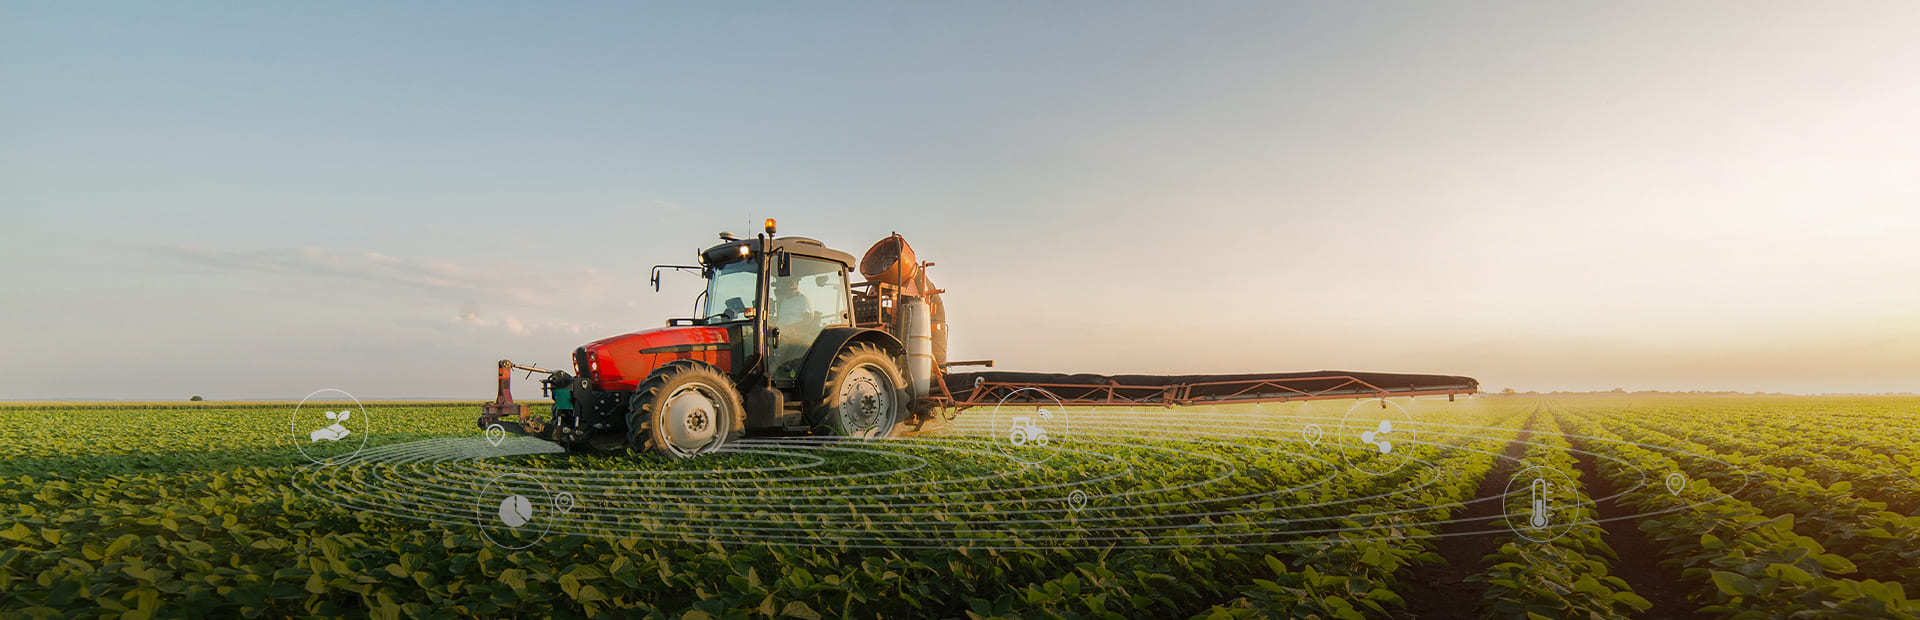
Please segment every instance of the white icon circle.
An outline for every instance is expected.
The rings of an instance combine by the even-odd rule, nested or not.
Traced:
[[[1548,542],[1567,534],[1578,519],[1586,518],[1581,511],[1592,504],[1581,493],[1575,482],[1566,473],[1554,468],[1536,465],[1519,470],[1511,476],[1500,498],[1507,525],[1514,533],[1524,539],[1536,542]]]
[[[551,530],[555,521],[554,513],[535,513],[535,504],[553,505],[561,500],[538,478],[519,473],[507,473],[495,477],[485,484],[474,498],[474,524],[488,541],[507,549],[524,549],[536,544]]]
[[[510,527],[517,528],[525,525],[532,516],[532,506],[528,499],[522,495],[514,494],[503,499],[500,505],[499,515],[502,522]]]
[[[333,388],[324,388],[313,392],[303,398],[290,414],[289,424],[291,441],[300,453],[311,461],[322,464],[356,455],[364,449],[371,429],[370,416],[360,401],[348,392]]]
[[[1037,416],[1013,416],[1010,421],[1012,428],[1009,434],[1009,442],[1016,446],[1023,446],[1030,442],[1037,446],[1043,447],[1048,444],[1049,438],[1045,428],[1036,423],[1036,417],[1042,423],[1052,419],[1052,413],[1044,407],[1037,411]]]
[[[1361,472],[1376,476],[1391,474],[1413,459],[1409,447],[1416,443],[1417,431],[1410,415],[1399,403],[1384,399],[1357,401],[1343,417],[1333,444],[1348,465]]]
[[[1380,420],[1374,430],[1365,431],[1361,433],[1361,442],[1373,445],[1382,454],[1390,454],[1392,450],[1392,443],[1386,438],[1393,430],[1391,420]]]
[[[1058,396],[1042,388],[1024,387],[1010,391],[997,402],[989,416],[988,428],[995,443],[997,453],[1009,460],[1024,466],[1046,462],[1059,454],[1058,448],[1063,442],[1071,443],[1071,424],[1072,414]],[[1034,448],[1050,448],[1055,448],[1036,455]],[[1019,411],[1030,406],[1032,411]]]

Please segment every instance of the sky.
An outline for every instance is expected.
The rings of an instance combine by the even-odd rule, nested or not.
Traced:
[[[490,398],[495,359],[564,366],[572,347],[689,314],[699,278],[671,273],[658,294],[646,284],[649,265],[688,262],[721,231],[753,233],[762,217],[855,254],[894,230],[910,239],[947,295],[955,359],[994,358],[1002,369],[1170,373],[1338,369],[1469,374],[1491,389],[1721,389],[1799,392],[1920,391],[1920,37],[1920,5],[1912,3],[1195,3],[733,4],[729,6],[340,3],[165,6],[33,2],[0,9],[0,399],[295,399],[325,387],[367,398]]]

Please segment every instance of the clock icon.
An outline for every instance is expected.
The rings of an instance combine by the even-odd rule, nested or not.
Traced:
[[[494,478],[472,496],[472,522],[487,541],[507,549],[522,549],[530,547],[545,537],[558,520],[574,508],[571,493],[554,494],[541,479],[519,473],[505,473]]]
[[[525,496],[516,494],[505,498],[500,502],[499,515],[500,521],[510,527],[518,528],[526,524],[532,518],[532,504]]]

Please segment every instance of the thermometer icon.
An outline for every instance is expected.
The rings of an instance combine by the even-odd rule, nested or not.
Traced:
[[[1543,479],[1537,478],[1532,481],[1531,488],[1531,494],[1532,512],[1529,524],[1536,529],[1545,529],[1549,523],[1548,506],[1547,501],[1552,486]]]

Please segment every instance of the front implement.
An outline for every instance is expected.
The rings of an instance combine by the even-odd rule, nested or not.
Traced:
[[[567,385],[571,381],[564,372],[543,369],[528,365],[516,364],[507,359],[497,362],[497,391],[495,401],[482,404],[482,414],[477,421],[478,426],[483,429],[498,425],[510,434],[530,436],[561,442],[567,438],[556,436],[560,421],[546,419],[533,415],[528,404],[514,401],[511,391],[511,381],[514,370],[526,371],[529,377],[534,374],[547,375],[542,381],[543,396],[553,398],[556,410],[571,410],[571,395]]]

